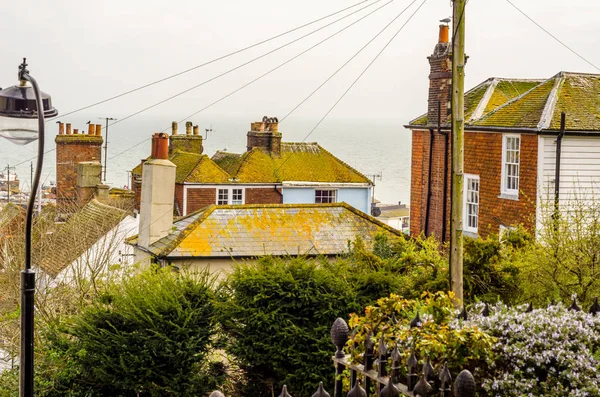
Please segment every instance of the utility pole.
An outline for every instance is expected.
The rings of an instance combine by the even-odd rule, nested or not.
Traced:
[[[105,120],[106,124],[105,129],[105,138],[104,153],[103,182],[106,182],[107,164],[107,160],[108,138],[109,121],[119,120],[117,118],[107,117],[99,117],[99,119]]]
[[[454,34],[452,38],[452,96],[451,100],[452,120],[452,189],[451,212],[451,242],[450,257],[451,279],[451,291],[455,293],[456,307],[464,307],[463,294],[463,207],[464,199],[463,195],[464,177],[464,100],[465,34],[465,17],[466,0],[453,0],[453,30]]]

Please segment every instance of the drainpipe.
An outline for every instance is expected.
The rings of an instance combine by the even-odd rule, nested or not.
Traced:
[[[438,132],[444,136],[444,167],[443,190],[443,203],[442,226],[442,231],[441,242],[446,243],[447,212],[448,196],[448,154],[449,136],[448,132],[443,132],[441,129],[441,103],[442,102],[438,101],[438,119],[437,128]]]
[[[565,112],[561,112],[561,118],[560,131],[556,140],[556,149],[555,178],[554,213],[553,217],[555,221],[558,220],[559,214],[559,201],[560,195],[559,191],[560,185],[560,172],[561,152],[562,140],[565,134]],[[557,223],[554,228],[558,227]]]
[[[432,183],[431,178],[432,180],[432,171],[433,155],[434,133],[434,129],[429,129],[430,134],[429,157],[428,179],[427,188],[426,216],[425,219],[425,235],[429,237],[429,230],[430,212],[432,192],[431,190]]]

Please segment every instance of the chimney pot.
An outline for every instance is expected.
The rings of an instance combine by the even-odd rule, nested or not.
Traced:
[[[178,133],[178,123],[174,121],[172,123],[172,135],[177,135]]]
[[[74,129],[73,134],[78,134],[79,129],[78,131],[78,129]]]
[[[72,133],[72,127],[70,123],[66,123],[66,133],[67,135],[71,135]]]
[[[59,135],[63,135],[64,133],[64,123],[60,122],[58,123],[59,125]]]
[[[199,126],[197,125],[196,124],[193,128],[193,134],[195,135],[199,135]]]
[[[448,43],[449,41],[449,26],[447,25],[440,25],[439,28],[439,43]]]
[[[95,135],[95,125],[94,125],[90,123],[88,126],[88,135]]]
[[[95,135],[97,136],[101,136],[102,134],[101,135],[102,129],[102,125],[100,124],[96,124],[95,127]]]
[[[192,122],[188,122],[190,121],[186,122],[186,135],[191,135],[192,133]]]
[[[168,134],[164,133],[157,133],[156,136],[156,158],[159,159],[167,160],[169,158],[168,147],[169,140],[168,138]]]

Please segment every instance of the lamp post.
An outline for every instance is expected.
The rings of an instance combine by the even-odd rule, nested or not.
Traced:
[[[35,273],[31,265],[32,217],[36,192],[39,184],[43,161],[44,147],[45,117],[55,117],[59,112],[52,107],[51,98],[48,94],[41,92],[35,79],[29,75],[25,58],[19,68],[18,85],[0,91],[0,136],[19,144],[24,145],[38,139],[38,151],[35,172],[32,187],[27,206],[25,230],[25,264],[21,274],[21,341],[20,364],[20,397],[33,397],[34,373],[34,309]],[[38,111],[41,105],[42,111]]]

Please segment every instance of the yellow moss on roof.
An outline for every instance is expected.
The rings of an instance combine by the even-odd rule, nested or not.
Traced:
[[[228,183],[231,179],[230,175],[206,155],[202,155],[200,160],[189,174],[184,180],[187,183]]]
[[[231,175],[235,175],[236,174],[240,164],[240,160],[241,156],[240,154],[232,153],[224,151],[217,151],[211,159],[224,170]]]
[[[175,259],[179,257],[216,257],[243,256],[315,254],[341,254],[346,250],[348,241],[360,236],[368,245],[373,243],[376,233],[386,233],[397,236],[402,236],[401,232],[344,203],[333,204],[283,204],[261,205],[210,206],[175,222],[173,233],[153,244],[149,249],[155,256]],[[136,238],[128,239],[129,244],[136,244]]]
[[[541,83],[539,80],[523,81],[508,79],[501,79],[497,84],[490,98],[484,111],[485,114],[499,107],[530,90]]]
[[[551,79],[543,83],[538,85],[525,94],[502,106],[474,121],[471,125],[476,126],[529,128],[536,129],[546,106],[547,100],[554,86],[555,80]]]
[[[281,155],[270,154],[256,148],[241,156],[238,169],[234,176],[238,182],[247,183],[279,183],[285,181],[323,182],[338,183],[372,183],[368,178],[324,149],[316,143],[285,143],[281,144]]]
[[[553,114],[549,129],[554,130],[560,130],[560,116],[563,111],[566,113],[566,129],[580,131],[600,131],[600,75],[588,74],[562,73],[564,80],[559,88],[555,110]]]

